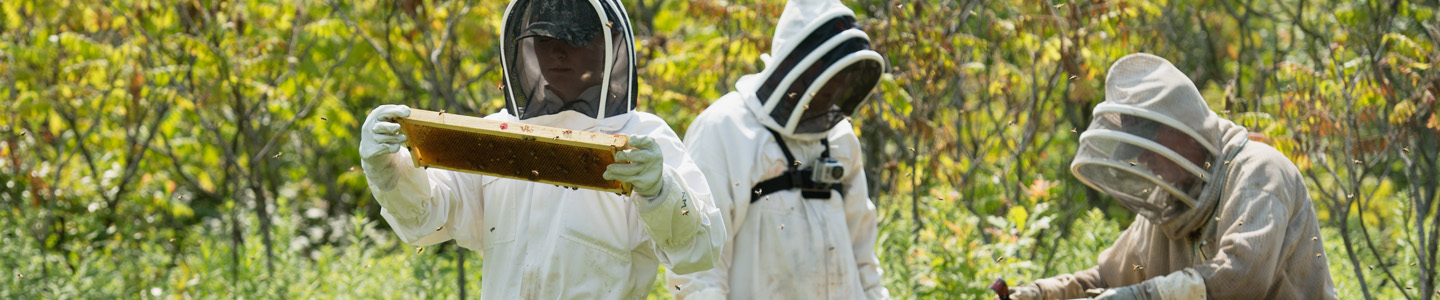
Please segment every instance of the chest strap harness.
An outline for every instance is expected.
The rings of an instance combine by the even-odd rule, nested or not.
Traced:
[[[831,198],[830,190],[843,193],[844,189],[841,178],[843,174],[843,167],[834,159],[829,156],[829,148],[828,139],[820,139],[824,149],[817,164],[800,169],[799,162],[790,151],[779,133],[767,128],[786,157],[788,170],[777,176],[760,182],[751,189],[751,203],[764,199],[766,195],[776,192],[800,188],[803,198],[814,200],[827,200]],[[821,173],[817,175],[814,169],[817,165]]]

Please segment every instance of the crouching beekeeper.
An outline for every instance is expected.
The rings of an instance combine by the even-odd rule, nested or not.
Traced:
[[[1081,182],[1105,193],[1139,215],[1111,247],[1100,254],[1097,267],[1038,281],[1010,290],[1012,300],[1086,298],[1086,290],[1107,289],[1095,299],[1336,299],[1315,213],[1303,179],[1296,166],[1272,146],[1248,140],[1248,130],[1216,115],[1208,106],[1190,79],[1165,59],[1147,54],[1133,54],[1115,61],[1107,75],[1105,100],[1094,108],[1092,124],[1080,137],[1079,147],[1070,169]]]

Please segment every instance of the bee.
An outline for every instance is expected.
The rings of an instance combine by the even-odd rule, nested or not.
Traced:
[[[682,215],[688,215],[688,210],[683,210],[682,213]]]
[[[1131,161],[1133,162],[1129,162],[1130,165],[1132,166],[1136,166],[1137,164],[1138,163]]]
[[[1409,147],[1404,147],[1406,148],[1402,148],[1402,152],[1407,153],[1411,151],[1407,148]]]
[[[17,274],[17,277],[21,279],[25,278],[24,277],[24,275],[22,274]]]
[[[572,134],[573,131],[571,130],[566,130],[562,132],[564,133],[562,134],[568,135]]]
[[[416,252],[416,254],[421,254],[423,252],[425,248],[423,247],[417,247]]]
[[[446,112],[447,111],[443,109],[441,110],[440,110],[438,115],[443,116]]]
[[[1211,167],[1211,163],[1207,161],[1206,163],[1205,161],[1205,168],[1209,168]]]
[[[1054,5],[1054,8],[1058,9],[1064,6],[1064,3],[1062,3]]]
[[[1242,226],[1244,225],[1243,221],[1239,221],[1238,224],[1238,225]]]
[[[1004,260],[1006,258],[1002,256],[1001,257],[997,257],[995,260],[995,262],[1000,262]]]
[[[736,187],[737,187],[741,184],[738,182],[733,182],[733,186]]]
[[[324,121],[328,121],[328,118],[324,117],[320,117],[321,120]]]
[[[613,27],[613,23],[615,22],[607,22],[606,25],[607,28],[609,28]]]
[[[798,93],[792,92],[786,95],[787,98],[789,98],[793,99],[797,97]]]
[[[1071,131],[1069,132],[1073,133],[1077,133],[1077,130],[1073,128],[1069,130]]]
[[[504,87],[504,84],[502,83],[498,84],[497,85],[497,90],[503,91]]]
[[[757,195],[760,195],[762,192],[762,190],[760,189],[755,189],[754,193]]]
[[[1069,78],[1069,80],[1073,80],[1072,81],[1077,79],[1077,76],[1073,75],[1072,74]]]
[[[680,285],[674,285],[674,287],[678,292],[680,289]]]
[[[792,163],[796,166],[800,166],[801,165],[801,161],[797,160]]]
[[[1137,264],[1133,264],[1135,265],[1132,265],[1132,270],[1135,271],[1143,270],[1145,268]]]
[[[366,263],[364,266],[364,268],[370,268],[371,264],[372,263]]]
[[[1318,237],[1312,237],[1312,241],[1318,240]]]
[[[174,238],[170,238],[168,241],[171,243],[175,242],[174,241]]]
[[[782,230],[783,230],[785,226],[786,225],[782,224],[780,226],[779,224],[779,229]]]
[[[1322,253],[1316,253],[1315,257],[1321,257],[1322,255]]]
[[[495,227],[491,227],[489,230],[490,232],[494,232],[495,231]]]
[[[916,152],[917,151],[916,148],[912,147],[909,147],[908,150],[912,152]]]
[[[349,166],[349,171],[354,171],[354,167],[352,165],[350,168]]]
[[[1369,265],[1369,270],[1374,270],[1374,265]]]
[[[435,231],[438,231],[436,232],[443,230],[444,226],[442,225],[440,226],[438,226]]]

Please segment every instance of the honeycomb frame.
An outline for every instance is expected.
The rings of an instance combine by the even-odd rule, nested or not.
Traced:
[[[614,152],[627,148],[628,136],[590,132],[512,122],[507,122],[412,108],[410,117],[397,119],[407,137],[407,148],[411,154],[412,161],[416,167],[434,168],[550,184],[577,189],[582,188],[628,195],[633,188],[628,184],[612,180],[605,180],[602,175],[608,165],[614,162]]]

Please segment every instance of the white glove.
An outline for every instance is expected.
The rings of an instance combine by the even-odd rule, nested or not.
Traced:
[[[1109,300],[1150,299],[1182,300],[1199,299],[1206,299],[1207,297],[1204,280],[1193,268],[1187,268],[1166,275],[1147,280],[1139,284],[1108,290],[1095,298]]]
[[[1014,300],[1037,300],[1041,299],[1040,290],[1032,284],[1032,285],[1017,286],[1009,289],[1009,299]]]
[[[388,190],[390,186],[394,184],[394,178],[397,174],[391,154],[398,152],[408,138],[400,132],[400,125],[394,122],[394,119],[408,117],[411,109],[403,105],[382,105],[371,111],[361,129],[361,140],[359,151],[362,161],[362,167],[369,181],[373,184],[379,184],[382,190]]]
[[[630,135],[628,146],[632,148],[617,152],[614,157],[615,163],[609,165],[602,177],[608,180],[615,180],[632,184],[634,191],[638,192],[642,197],[651,198],[659,196],[662,190],[662,181],[664,165],[664,156],[659,146],[651,137],[640,135]]]

